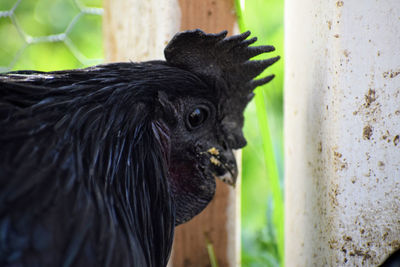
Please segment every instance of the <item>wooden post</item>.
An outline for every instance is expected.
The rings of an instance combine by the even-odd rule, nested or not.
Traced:
[[[116,61],[141,61],[155,59],[163,59],[163,49],[166,44],[177,31],[197,28],[214,33],[227,29],[231,35],[234,31],[236,19],[233,0],[175,0],[128,0],[120,1],[104,0],[104,44],[107,62]],[[210,265],[209,255],[207,251],[207,243],[212,244],[219,266],[240,266],[240,178],[235,189],[230,187],[217,180],[217,191],[213,200],[205,210],[191,221],[176,228],[175,240],[170,265],[178,267],[183,266],[187,267],[192,266],[201,267]]]
[[[375,266],[382,262],[389,254],[400,247],[400,51],[399,47],[400,25],[399,21],[400,7],[398,0],[379,1],[371,0],[362,1],[352,0],[337,1],[287,0],[285,8],[285,156],[285,202],[286,206],[285,221],[285,263],[289,266]]]

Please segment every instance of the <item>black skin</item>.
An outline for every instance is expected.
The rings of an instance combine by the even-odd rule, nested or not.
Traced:
[[[22,71],[0,75],[0,266],[166,266],[173,241],[174,227],[189,220],[205,208],[215,193],[215,177],[234,185],[237,174],[236,164],[232,151],[246,145],[242,132],[244,108],[250,100],[255,87],[271,80],[272,76],[253,82],[252,79],[277,59],[248,64],[247,59],[258,54],[271,51],[271,47],[246,48],[256,40],[242,42],[250,33],[224,39],[226,32],[215,35],[196,30],[182,33],[172,40],[166,50],[167,61],[156,61],[140,63],[114,63],[84,69],[53,72]],[[212,52],[213,46],[217,56],[201,57]],[[192,45],[185,48],[186,40]]]

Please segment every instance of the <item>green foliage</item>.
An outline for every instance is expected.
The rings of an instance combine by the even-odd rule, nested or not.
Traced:
[[[101,11],[102,0],[1,0],[0,5],[0,38],[2,42],[0,46],[0,71],[24,69],[31,69],[47,71],[51,70],[68,69],[88,66],[101,62],[103,56],[101,22]]]
[[[13,69],[31,69],[48,71],[50,70],[65,69],[69,69],[78,67],[82,64],[75,58],[71,52],[65,44],[61,42],[56,42],[54,43],[39,43],[30,45],[25,49],[21,53],[18,60],[13,67]]]
[[[249,144],[243,151],[242,214],[242,266],[274,266],[283,265],[284,241],[284,228],[283,181],[283,61],[282,59],[263,74],[273,73],[277,76],[272,82],[256,90],[256,97],[245,112],[246,119],[244,132]],[[262,57],[271,57],[277,55],[283,56],[283,0],[251,0],[243,1],[236,0],[236,8],[239,19],[240,31],[251,30],[253,35],[259,38],[258,44],[273,44],[276,48],[276,52]]]
[[[65,31],[72,20],[79,12],[79,11],[73,0],[36,0],[32,1],[22,0],[15,9],[15,17],[18,22],[18,26],[28,35],[34,37],[61,33]]]

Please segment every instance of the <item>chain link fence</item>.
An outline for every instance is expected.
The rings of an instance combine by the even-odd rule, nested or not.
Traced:
[[[0,0],[0,72],[22,69],[32,69],[44,71],[62,69],[83,67],[100,63],[103,61],[101,21],[103,12],[101,0]]]

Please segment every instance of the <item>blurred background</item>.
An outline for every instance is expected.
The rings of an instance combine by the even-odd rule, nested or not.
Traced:
[[[271,83],[256,90],[256,97],[246,109],[244,130],[248,144],[243,150],[242,205],[241,209],[242,245],[242,266],[283,266],[283,112],[283,0],[234,0],[240,31],[251,30],[253,36],[257,36],[260,44],[274,45],[277,51],[273,53],[282,57],[269,71],[277,76]],[[102,0],[0,0],[0,72],[24,69],[32,69],[45,71],[85,67],[103,62],[102,29]]]

